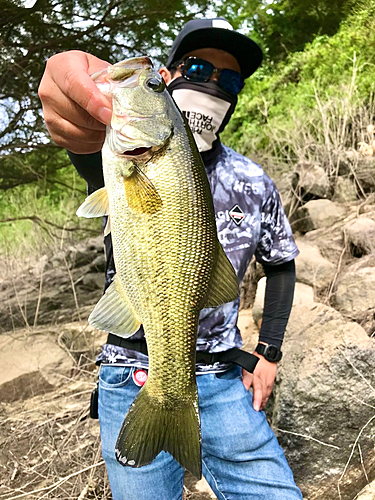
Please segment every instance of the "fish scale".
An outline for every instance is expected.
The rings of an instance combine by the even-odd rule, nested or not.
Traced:
[[[125,466],[140,467],[149,463],[163,450],[170,452],[181,465],[200,478],[201,472],[200,426],[195,370],[197,331],[200,310],[234,300],[238,295],[238,282],[234,271],[217,238],[212,197],[204,166],[187,124],[147,57],[125,60],[93,76],[100,90],[112,99],[113,109],[112,127],[108,127],[102,153],[105,187],[87,198],[76,214],[88,217],[109,214],[116,274],[114,280],[88,319],[93,326],[128,338],[143,324],[147,343],[149,360],[149,376],[126,414],[114,452],[119,463]]]

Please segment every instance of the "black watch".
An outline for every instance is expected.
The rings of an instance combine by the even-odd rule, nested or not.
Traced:
[[[271,344],[267,345],[259,343],[256,348],[255,351],[263,356],[268,361],[272,362],[276,362],[280,361],[282,357],[282,353],[280,349],[276,346]]]

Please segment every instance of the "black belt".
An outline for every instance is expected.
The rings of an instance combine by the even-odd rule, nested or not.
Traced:
[[[203,363],[209,365],[211,365],[217,362],[226,363],[234,363],[242,367],[252,374],[259,359],[257,356],[237,348],[233,348],[226,351],[214,353],[199,351],[196,352],[196,363]],[[113,334],[109,333],[107,340],[107,344],[110,344],[140,352],[146,355],[148,354],[147,345],[145,340],[128,340]]]

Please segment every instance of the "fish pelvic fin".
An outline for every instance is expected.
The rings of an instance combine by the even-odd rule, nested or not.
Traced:
[[[169,452],[180,464],[197,478],[201,478],[201,447],[200,426],[197,393],[194,400],[179,402],[173,405],[169,402],[167,405],[158,399],[151,396],[147,390],[148,381],[138,394],[126,416],[118,437],[115,449],[116,459],[122,466],[141,467],[152,462],[161,451]]]
[[[218,242],[219,251],[218,252],[218,257],[210,279],[208,295],[206,300],[205,307],[216,307],[224,303],[233,301],[239,296],[239,286],[238,279],[234,270],[220,243]]]
[[[97,190],[87,197],[83,203],[78,209],[76,213],[78,217],[92,218],[104,216],[109,214],[109,204],[107,190],[104,186],[103,188]]]
[[[128,177],[123,176],[123,180],[125,189],[125,195],[128,206],[132,212],[140,214],[152,214],[160,210],[162,206],[162,201],[159,194],[150,179],[135,165],[134,173]]]
[[[124,337],[128,337],[134,334],[139,328],[141,324],[133,309],[127,300],[124,292],[122,291],[120,283],[116,276],[113,281],[95,307],[89,318],[89,323],[96,328]]]

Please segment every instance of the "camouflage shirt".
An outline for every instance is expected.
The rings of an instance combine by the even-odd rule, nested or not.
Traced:
[[[278,192],[272,180],[268,177],[260,166],[226,146],[222,146],[221,153],[206,168],[213,197],[218,237],[241,282],[253,254],[258,262],[271,265],[283,264],[295,258],[299,253],[295,243],[289,223],[283,209]],[[227,303],[215,308],[209,308],[201,310],[198,333],[197,350],[213,352],[218,352],[242,346],[242,340],[237,324],[239,305],[239,298],[233,302]],[[113,345],[105,344],[96,362],[112,363],[147,367],[148,357],[140,353]],[[223,367],[217,366],[197,366],[197,372],[206,371],[219,371]],[[144,334],[142,329],[131,338],[142,338]]]

